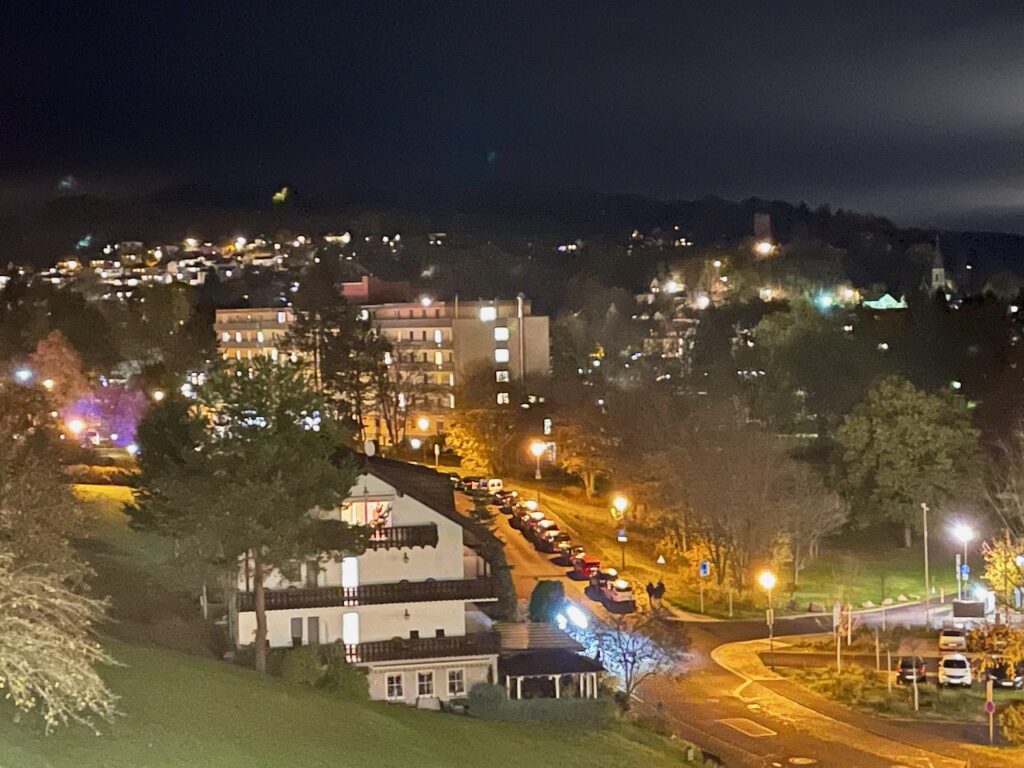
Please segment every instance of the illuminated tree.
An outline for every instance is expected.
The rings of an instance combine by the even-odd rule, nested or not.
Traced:
[[[679,659],[685,648],[679,637],[672,637],[666,627],[650,614],[634,614],[629,616],[617,616],[609,623],[601,622],[594,625],[592,633],[582,640],[588,653],[597,653],[605,667],[618,678],[621,686],[623,707],[628,709],[637,690],[645,681],[654,676],[667,673]]]
[[[990,589],[1007,608],[1012,604],[1012,590],[1024,588],[1024,537],[1012,537],[1007,529],[1003,537],[982,544],[982,552],[985,564],[985,569],[982,575],[983,580],[988,584]]]
[[[82,360],[60,331],[54,330],[40,340],[28,361],[38,382],[47,382],[53,401],[58,408],[65,408],[89,392],[89,382],[83,370]]]

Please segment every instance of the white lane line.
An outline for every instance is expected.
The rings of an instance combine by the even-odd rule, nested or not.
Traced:
[[[778,735],[776,732],[747,718],[728,718],[717,721],[750,737],[758,738]]]

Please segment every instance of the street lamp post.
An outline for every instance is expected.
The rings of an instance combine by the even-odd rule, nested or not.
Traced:
[[[774,621],[772,601],[772,592],[777,580],[775,574],[768,570],[760,572],[758,579],[760,585],[767,593],[768,607],[766,611],[766,622],[769,633],[770,666],[774,672],[774,642],[773,627]]]
[[[624,517],[626,512],[629,507],[629,500],[624,496],[620,494],[614,497],[612,501],[611,512],[614,519],[621,522],[621,527],[618,529],[616,539],[620,543],[621,551],[621,569],[625,570],[625,545],[628,540],[626,532]]]
[[[969,542],[973,540],[975,536],[974,531],[968,524],[960,523],[954,526],[953,531],[954,536],[963,546],[963,551],[962,568],[966,569],[967,564],[968,546]],[[966,591],[963,576],[963,570],[957,572],[958,594],[958,599],[962,599]]]
[[[534,479],[539,482],[542,479],[541,472],[541,458],[548,448],[542,441],[536,440],[529,445],[530,453],[535,457],[535,472]]]
[[[923,520],[923,536],[924,558],[925,594],[925,620],[926,625],[930,625],[930,587],[929,568],[928,545],[928,519],[927,514],[929,509],[927,504],[922,501],[921,505]]]

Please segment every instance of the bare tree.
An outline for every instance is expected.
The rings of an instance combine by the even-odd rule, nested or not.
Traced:
[[[1013,535],[1019,537],[1024,536],[1024,424],[1020,424],[1012,440],[999,445],[999,458],[990,464],[984,495],[985,501],[994,514]]]
[[[789,552],[793,571],[793,586],[798,585],[800,573],[810,561],[817,559],[821,540],[841,527],[849,517],[849,507],[840,495],[828,489],[817,473],[810,467],[797,461],[787,458],[777,466],[781,476],[778,486],[780,495],[779,501],[786,519]]]
[[[624,707],[628,708],[635,692],[650,677],[668,672],[678,660],[682,651],[678,638],[670,638],[661,623],[650,614],[645,615],[617,616],[611,624],[599,624],[594,629],[589,650],[600,654],[601,660],[608,670],[619,677],[624,695]]]

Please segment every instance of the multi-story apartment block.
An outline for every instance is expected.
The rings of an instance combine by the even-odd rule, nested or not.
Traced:
[[[371,698],[416,703],[424,698],[445,700],[465,695],[475,682],[496,682],[499,639],[475,604],[497,600],[489,564],[473,549],[477,542],[466,518],[456,511],[448,478],[425,468],[374,457],[364,457],[361,472],[346,501],[337,509],[317,513],[324,517],[371,526],[373,530],[366,553],[337,560],[319,559],[301,565],[299,581],[292,582],[276,571],[264,579],[269,646],[284,647],[306,644],[332,644],[331,650],[368,669]],[[252,644],[256,625],[249,563],[241,564],[229,625],[237,646]]]
[[[550,363],[549,321],[547,316],[533,315],[530,301],[524,297],[476,301],[420,299],[407,301],[408,285],[365,278],[359,283],[344,284],[342,294],[348,301],[360,305],[367,318],[390,340],[394,348],[389,364],[396,366],[401,387],[400,402],[406,421],[404,432],[409,437],[429,437],[444,431],[451,411],[456,406],[456,391],[464,374],[484,367],[490,370],[494,385],[493,394],[497,403],[515,407],[513,387],[534,378],[548,375]],[[218,309],[215,325],[221,355],[242,360],[261,353],[275,357],[288,353],[281,345],[294,316],[289,308]],[[365,426],[368,436],[387,441],[387,430],[375,415]]]
[[[290,355],[292,351],[286,348],[285,340],[294,318],[294,312],[289,308],[253,308],[249,309],[217,309],[214,327],[218,343],[218,348],[224,358],[251,359],[255,356],[266,355],[275,360],[281,355]]]
[[[364,309],[377,328],[391,341],[396,364],[401,366],[401,375],[410,394],[408,434],[431,435],[444,431],[446,417],[456,403],[456,391],[462,376],[481,367],[490,369],[497,403],[513,405],[513,385],[548,374],[550,353],[548,317],[532,315],[530,300],[520,297],[514,300],[468,301],[443,301],[424,298],[419,301],[365,305]]]

